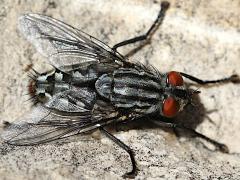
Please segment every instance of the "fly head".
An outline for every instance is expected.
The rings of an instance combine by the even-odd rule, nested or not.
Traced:
[[[190,89],[187,88],[184,84],[183,78],[182,77],[180,73],[175,71],[171,71],[164,75],[163,82],[162,82],[164,85],[163,98],[161,111],[161,115],[170,118],[176,116],[177,113],[182,110],[188,104],[192,104],[192,95],[198,93],[200,93],[200,91],[194,91]]]

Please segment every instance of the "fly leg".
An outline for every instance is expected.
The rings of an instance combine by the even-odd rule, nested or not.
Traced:
[[[229,77],[224,78],[215,80],[202,80],[191,75],[187,74],[181,72],[180,74],[186,78],[191,80],[192,81],[198,83],[196,84],[204,85],[211,84],[226,83],[230,82],[235,83],[240,83],[240,79],[238,75],[236,74],[234,74]]]
[[[129,154],[131,161],[132,165],[132,169],[131,171],[124,174],[123,177],[126,178],[134,178],[137,174],[137,169],[136,162],[134,157],[134,153],[132,149],[121,141],[102,127],[98,128],[109,138],[114,142],[117,144]]]
[[[218,150],[224,153],[228,153],[229,151],[228,147],[224,144],[218,142],[200,133],[193,129],[186,127],[183,125],[172,123],[168,123],[164,122],[154,121],[157,125],[159,125],[163,127],[173,128],[174,129],[178,129],[176,128],[181,129],[187,131],[191,133],[197,137],[203,139],[212,144],[215,146],[216,150]]]
[[[159,12],[158,16],[152,25],[146,33],[140,36],[135,37],[121,42],[115,45],[114,45],[112,49],[116,51],[116,49],[122,46],[124,46],[130,44],[135,43],[139,41],[150,40],[152,36],[157,29],[161,24],[162,23],[166,12],[169,7],[169,2],[165,1],[164,0],[161,4],[161,10]]]

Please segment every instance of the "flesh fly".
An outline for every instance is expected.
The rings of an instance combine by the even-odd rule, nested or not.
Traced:
[[[153,67],[131,62],[117,51],[117,48],[140,41],[149,40],[152,34],[161,23],[169,6],[169,2],[162,2],[160,11],[155,21],[145,34],[119,43],[112,47],[112,48],[95,38],[82,31],[53,18],[38,14],[28,14],[24,15],[19,18],[19,28],[21,32],[28,41],[36,47],[37,51],[47,58],[48,62],[53,66],[52,72],[40,73],[33,71],[29,85],[29,93],[35,105],[30,113],[15,123],[8,126],[2,135],[6,143],[14,145],[36,145],[60,139],[90,131],[96,129],[100,129],[104,134],[115,142],[129,154],[132,165],[132,170],[124,175],[124,177],[133,177],[138,173],[133,151],[126,145],[106,130],[105,126],[115,122],[122,122],[135,120],[152,115],[163,117],[172,118],[188,104],[191,104],[192,96],[200,91],[189,90],[185,85],[183,77],[202,85],[212,83],[232,82],[234,83],[239,82],[238,76],[234,75],[222,79],[210,81],[205,81],[181,72],[171,71],[163,74]],[[228,152],[227,146],[217,142],[199,133],[194,130],[181,125],[159,120],[163,125],[172,128],[180,128],[191,132],[198,137],[202,138],[215,145],[216,148],[224,152]]]

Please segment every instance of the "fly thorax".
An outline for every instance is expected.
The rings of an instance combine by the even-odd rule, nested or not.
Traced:
[[[117,70],[112,74],[105,74],[100,77],[95,83],[95,87],[98,93],[103,97],[110,100],[113,105],[118,108],[126,109],[130,109],[138,113],[145,114],[149,114],[158,111],[159,106],[159,102],[161,98],[161,88],[159,79],[146,72],[137,70],[132,68],[122,68]]]

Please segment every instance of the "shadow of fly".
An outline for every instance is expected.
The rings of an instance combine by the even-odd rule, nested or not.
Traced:
[[[127,172],[123,177],[132,178],[137,175],[137,167],[132,149],[105,129],[106,126],[112,123],[131,121],[146,117],[152,115],[159,117],[159,124],[171,128],[178,128],[192,133],[196,136],[205,140],[213,144],[217,150],[227,153],[228,149],[227,146],[205,136],[188,127],[168,121],[161,121],[162,117],[172,118],[187,105],[192,103],[192,97],[200,91],[188,89],[184,83],[184,77],[198,84],[203,85],[232,82],[233,83],[239,83],[239,78],[236,74],[219,80],[203,80],[185,73],[173,71],[166,73],[162,73],[151,66],[145,66],[139,63],[130,62],[127,57],[118,53],[117,48],[138,42],[148,42],[155,31],[163,21],[166,12],[169,7],[169,2],[162,2],[160,11],[155,21],[146,33],[140,36],[123,41],[113,46],[112,48],[95,38],[82,31],[53,18],[38,14],[28,14],[24,15],[19,18],[19,29],[26,39],[34,45],[38,51],[47,58],[50,64],[54,67],[51,72],[41,73],[32,70],[31,78],[29,84],[28,90],[34,105],[30,113],[21,118],[15,123],[9,124],[3,133],[2,136],[6,143],[13,145],[36,145],[98,129],[127,152],[130,156],[132,167],[131,171]]]

